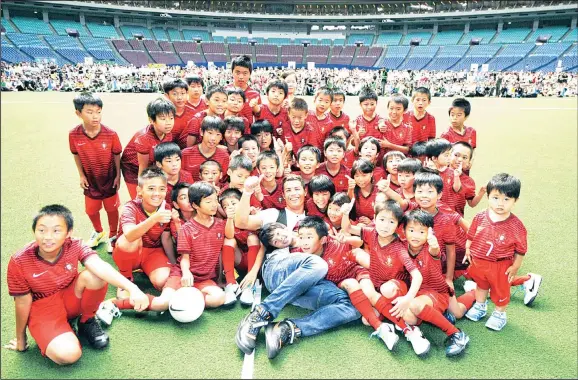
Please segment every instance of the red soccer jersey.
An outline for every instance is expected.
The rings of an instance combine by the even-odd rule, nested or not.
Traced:
[[[318,216],[322,218],[328,225],[332,225],[329,219],[325,213],[317,207],[312,198],[310,198],[306,201],[305,206],[306,216]]]
[[[421,273],[423,278],[420,290],[423,291],[433,291],[442,294],[452,294],[449,285],[445,282],[445,277],[442,272],[441,263],[440,259],[432,257],[429,251],[429,246],[426,242],[419,252],[416,256],[409,254],[414,264]]]
[[[417,119],[413,110],[407,113],[407,119],[403,118],[411,125],[412,129],[412,138],[411,143],[412,145],[417,142],[423,142],[427,141],[436,137],[436,124],[434,116],[426,112],[423,118]]]
[[[104,199],[115,195],[118,189],[113,187],[114,181],[117,174],[114,159],[114,155],[120,155],[122,151],[122,147],[118,136],[116,132],[101,124],[101,131],[93,138],[87,136],[82,125],[78,125],[69,132],[69,144],[71,153],[78,156],[81,162],[83,171],[88,181],[89,185],[88,189],[83,190],[85,195],[93,199]]]
[[[323,152],[323,145],[327,134],[331,131],[332,127],[332,121],[330,117],[326,114],[323,115],[325,116],[321,119],[318,118],[315,111],[309,111],[306,121],[313,129],[316,133],[316,138],[318,142],[318,146]]]
[[[348,168],[350,170],[352,166],[354,161],[357,160],[354,149],[353,148],[349,148],[345,153],[344,157],[342,161],[342,164]]]
[[[475,258],[490,261],[494,261],[511,258],[516,254],[525,255],[527,251],[527,231],[520,219],[513,214],[503,221],[495,222],[491,221],[488,210],[484,210],[475,215],[466,237],[472,242],[470,248],[471,255]]]
[[[244,253],[248,251],[248,237],[255,234],[255,232],[253,231],[246,230],[235,227],[235,230],[234,237],[240,250]]]
[[[473,179],[463,172],[460,177],[461,187],[459,192],[455,192],[453,188],[454,178],[452,169],[449,168],[445,170],[451,175],[451,180],[448,181],[447,176],[442,177],[444,180],[444,191],[442,194],[441,200],[445,205],[458,213],[463,217],[464,215],[464,211],[467,200],[471,200],[475,197],[476,193],[475,183]]]
[[[218,218],[213,218],[213,224],[209,227],[202,225],[192,218],[182,228],[177,239],[177,250],[180,255],[185,254],[189,254],[190,264],[190,270],[193,275],[195,282],[198,282],[215,278],[217,275],[217,267],[224,243],[226,221]],[[182,256],[179,256],[179,265]]]
[[[380,181],[379,180],[387,178],[387,176],[385,170],[380,166],[375,166],[374,171],[372,176],[373,178],[374,184],[378,184],[376,183]],[[390,183],[390,187],[395,190],[394,188],[399,185],[393,184],[395,183]]]
[[[217,147],[213,155],[207,157],[202,154],[199,149],[200,145],[197,145],[187,148],[182,151],[182,169],[191,173],[194,181],[200,181],[200,176],[199,167],[205,162],[209,160],[213,160],[219,163],[221,166],[223,177],[226,177],[229,163],[229,155],[227,150],[222,148]]]
[[[472,146],[472,148],[476,148],[477,139],[477,135],[476,130],[471,127],[466,127],[463,133],[461,134],[457,132],[450,126],[447,131],[443,133],[440,137],[446,139],[451,143],[462,142],[466,142]]]
[[[202,98],[201,98],[196,106],[188,101],[187,99],[186,106],[187,107],[191,108],[193,115],[199,112],[203,111],[208,108],[208,107],[204,99]]]
[[[178,141],[186,141],[188,136],[192,136],[196,137],[197,144],[200,142],[200,137],[201,125],[202,121],[208,114],[208,109],[199,112],[192,117],[188,122],[186,128],[182,130]]]
[[[385,120],[385,125],[386,129],[381,138],[387,139],[391,143],[397,145],[403,146],[410,147],[412,143],[412,127],[407,123],[403,122],[396,127],[389,120]],[[380,153],[380,159],[389,151],[394,149],[383,149]]]
[[[461,216],[456,212],[443,206],[439,208],[439,212],[442,212],[447,215],[446,220],[450,222],[454,225],[455,231],[455,250],[456,254],[455,269],[466,269],[467,265],[462,264],[463,259],[465,254],[465,246],[467,239],[467,235],[465,231],[460,227],[459,223]],[[443,262],[443,272],[446,273],[445,261],[446,257]]]
[[[161,140],[156,134],[153,126],[149,125],[135,134],[125,148],[121,158],[121,168],[125,182],[133,184],[137,184],[138,180],[138,154],[149,155],[149,165],[154,164],[154,147],[163,142],[172,142],[172,133],[167,133]]]
[[[277,184],[275,189],[271,192],[267,191],[261,184],[261,189],[263,196],[263,200],[261,201],[261,205],[263,209],[271,208],[275,208],[281,210],[286,207],[286,203],[283,194],[283,188],[282,184],[283,178],[276,180]]]
[[[378,193],[378,187],[374,184],[371,192],[366,196],[362,194],[361,190],[355,190],[355,206],[356,214],[357,218],[364,216],[373,221],[375,214],[373,206],[374,206],[375,200]]]
[[[285,130],[290,127],[289,126],[288,111],[282,107],[279,113],[275,114],[271,111],[268,105],[261,105],[261,109],[259,113],[255,115],[255,120],[267,120],[272,125],[273,129],[273,135],[278,138],[282,137]],[[279,130],[282,133],[278,133]]]
[[[259,92],[249,87],[244,90],[245,96],[245,101],[244,105],[239,114],[244,117],[252,124],[254,120],[252,108],[250,107],[249,103],[252,99],[257,98],[258,100],[258,104],[261,104],[261,97]],[[227,90],[235,88],[233,84],[225,87],[225,90]]]
[[[403,199],[408,200],[409,202],[408,208],[404,211],[410,211],[419,208],[419,206],[416,201],[415,198],[416,197],[407,198],[403,191],[404,190],[400,187],[395,190],[394,191],[399,194],[402,198]]]
[[[10,259],[7,271],[7,283],[10,296],[21,296],[32,293],[33,301],[50,296],[68,287],[74,280],[78,273],[78,262],[84,263],[88,257],[96,252],[82,243],[81,239],[65,239],[63,247],[56,260],[52,263],[45,260],[39,256],[37,242],[31,242],[13,255]]]
[[[326,277],[327,280],[338,284],[349,278],[355,278],[357,270],[361,268],[355,261],[351,261],[348,256],[352,249],[352,246],[348,244],[338,242],[332,238],[328,238],[323,248],[323,252],[321,256],[328,264],[328,271]]]
[[[313,127],[306,122],[304,128],[298,132],[295,132],[292,127],[288,123],[288,127],[284,131],[284,139],[292,143],[293,151],[296,157],[296,154],[302,146],[309,144],[318,147],[322,152],[323,150],[322,142],[321,144],[318,139],[318,135],[313,129]]]
[[[372,227],[363,227],[361,237],[370,253],[370,278],[377,289],[384,283],[393,279],[408,281],[410,277],[408,273],[417,268],[410,258],[406,247],[398,238],[385,246],[381,246],[378,239],[379,237],[377,231]]]
[[[193,184],[194,182],[192,175],[189,172],[182,170],[179,173],[179,177],[177,181],[174,185],[168,182],[167,181],[167,185],[166,202],[172,205],[172,191],[175,185],[182,182],[190,184]]]
[[[349,126],[350,118],[346,113],[342,112],[340,116],[336,116],[329,112],[328,114],[331,121],[331,127],[330,132],[333,128],[340,127],[344,127],[349,133],[350,131]]]
[[[183,112],[179,115],[175,115],[174,122],[173,130],[170,132],[173,136],[173,142],[177,143],[182,150],[186,147],[186,132],[189,121],[193,118],[196,113],[193,108],[185,106]]]
[[[437,214],[433,217],[434,221],[434,226],[433,228],[435,237],[437,238],[440,248],[442,260],[446,260],[446,249],[445,245],[451,245],[456,243],[456,223],[452,219],[450,215],[442,210],[438,207]]]
[[[345,165],[341,164],[338,172],[334,175],[330,174],[327,168],[327,163],[325,162],[320,165],[316,171],[316,175],[324,174],[328,176],[335,185],[336,192],[347,192],[348,188],[348,180],[345,175],[349,175],[351,171]]]
[[[381,141],[382,137],[382,134],[379,129],[379,121],[383,119],[382,117],[376,114],[372,120],[367,120],[362,114],[356,118],[357,129],[360,134],[360,138],[364,139],[363,138],[371,136],[376,138]],[[362,132],[365,131],[365,133]]]
[[[137,225],[145,221],[149,217],[143,207],[141,198],[137,198],[127,202],[123,207],[120,219],[118,235],[120,237],[123,233],[123,229],[126,224],[132,224]],[[169,231],[170,233],[172,221],[165,224],[157,223],[146,232],[142,237],[142,243],[144,248],[157,248],[162,247],[161,235],[165,231]],[[165,207],[166,210],[171,210],[171,203],[166,202]]]

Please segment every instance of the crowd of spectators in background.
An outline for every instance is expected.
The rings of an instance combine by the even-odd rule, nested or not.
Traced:
[[[368,85],[374,89],[382,96],[397,92],[410,96],[413,89],[422,86],[429,88],[433,96],[496,97],[528,97],[549,96],[568,97],[577,95],[578,77],[577,73],[555,72],[488,72],[416,71],[341,69],[318,68],[310,69],[303,68],[295,70],[297,81],[296,95],[312,95],[319,86],[340,87],[349,95],[357,95],[362,87]],[[89,90],[95,92],[162,92],[161,83],[169,77],[183,77],[193,73],[202,76],[207,85],[213,84],[226,85],[232,81],[230,71],[225,67],[213,67],[209,69],[202,67],[156,66],[150,67],[120,66],[100,63],[58,66],[50,63],[28,63],[10,64],[2,61],[1,91],[76,91]],[[262,67],[254,69],[251,80],[251,87],[263,93],[267,83],[287,69],[279,67]]]

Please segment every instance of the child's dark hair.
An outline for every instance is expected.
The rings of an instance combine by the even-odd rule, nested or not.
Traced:
[[[42,207],[33,219],[32,226],[32,230],[35,231],[37,224],[39,219],[45,216],[59,216],[63,218],[65,222],[68,231],[72,230],[74,225],[73,217],[71,211],[66,207],[62,205],[56,204],[53,204]]]
[[[76,111],[82,112],[83,107],[86,105],[94,105],[100,107],[98,108],[103,108],[103,103],[101,99],[98,95],[93,94],[92,92],[84,91],[74,97],[73,102]]]
[[[217,166],[218,170],[222,173],[222,168],[219,162],[212,160],[207,160],[200,165],[199,170],[199,176],[203,171],[203,170],[207,168],[209,166],[214,165],[212,166]]]
[[[154,147],[153,151],[154,157],[155,162],[162,164],[162,161],[166,158],[176,155],[180,158],[182,158],[182,153],[180,147],[176,143],[172,142],[163,142]]]
[[[346,147],[345,141],[343,139],[336,137],[327,137],[329,138],[325,139],[324,146],[324,151],[326,151],[331,145],[335,145],[345,151]]]
[[[243,120],[241,117],[233,116],[228,116],[223,120],[225,126],[224,131],[231,130],[235,130],[244,133],[245,125]]]
[[[341,126],[336,126],[329,132],[328,137],[336,138],[338,133],[343,133],[345,136],[347,141],[348,138],[349,140],[350,134],[347,130],[347,129]]]
[[[418,171],[422,169],[422,164],[420,160],[415,158],[406,158],[399,163],[398,168],[398,173],[410,173],[414,174],[418,172]]]
[[[444,187],[443,181],[441,177],[436,170],[426,168],[422,168],[415,174],[414,179],[413,187],[414,193],[418,187],[428,185],[436,189],[437,193],[440,194],[443,190],[443,185]]]
[[[472,158],[474,151],[472,145],[467,142],[463,141],[459,141],[452,144],[452,147],[461,146],[462,146],[468,149],[470,153],[470,159]]]
[[[253,170],[253,166],[251,161],[252,160],[247,157],[243,155],[238,155],[233,157],[230,161],[228,168],[231,172],[236,170],[239,169],[244,169],[248,171],[249,173]]]
[[[345,101],[346,97],[346,95],[344,91],[342,89],[338,88],[334,88],[333,91],[333,100],[335,100],[335,97],[338,96],[342,96],[344,101]]]
[[[308,187],[309,195],[313,197],[313,193],[318,192],[329,192],[331,197],[335,194],[336,190],[334,184],[328,176],[324,174],[320,174],[312,177],[309,183]]]
[[[271,244],[276,234],[276,231],[280,229],[283,230],[287,229],[287,226],[277,222],[269,223],[264,225],[258,233],[259,239],[264,246],[267,251],[270,251],[276,248]]]
[[[273,127],[269,121],[267,120],[256,120],[251,126],[251,135],[252,135],[256,136],[257,134],[265,132],[266,133],[273,133]]]
[[[424,141],[418,141],[413,144],[409,149],[408,155],[415,158],[426,155],[426,144],[428,144]]]
[[[155,166],[152,166],[145,168],[138,177],[138,186],[142,188],[144,186],[144,182],[147,180],[157,178],[162,178],[165,183],[167,183],[167,177],[165,173],[159,168]]]
[[[376,150],[376,155],[379,155],[381,148],[379,140],[377,138],[370,136],[363,138],[360,142],[359,147],[359,151],[366,143],[370,143],[372,144],[376,147],[377,151]]]
[[[229,188],[225,190],[224,190],[222,194],[219,197],[219,203],[222,206],[223,201],[230,198],[234,198],[238,200],[240,200],[242,195],[241,191],[237,189],[233,188]]]
[[[365,86],[360,90],[359,95],[359,103],[362,103],[367,100],[374,100],[376,103],[378,100],[378,96],[376,92],[371,88],[367,86]]]
[[[187,83],[182,79],[178,78],[174,78],[164,81],[162,85],[164,93],[167,94],[171,91],[176,88],[181,88],[187,91],[189,87]]]
[[[402,152],[393,150],[388,152],[383,156],[382,163],[383,169],[387,171],[387,161],[391,158],[397,157],[401,159],[402,160],[404,160],[406,157]]]
[[[260,164],[263,160],[269,159],[273,160],[278,168],[280,164],[280,159],[276,153],[272,151],[262,151],[258,156],[256,162],[256,167],[259,168]]]
[[[397,220],[398,224],[403,223],[404,213],[400,205],[395,201],[390,199],[382,202],[376,202],[374,206],[375,218],[380,212],[387,211],[392,213],[393,217]]]
[[[442,138],[434,138],[436,139],[429,140],[426,144],[426,156],[429,158],[438,157],[447,151],[451,151],[452,147],[451,143],[447,140]]]
[[[189,86],[193,83],[200,84],[204,89],[204,83],[203,78],[197,75],[190,75],[185,78],[186,81]]]
[[[159,97],[160,98],[155,99],[148,103],[146,110],[148,116],[152,121],[156,121],[157,116],[162,115],[171,115],[172,113],[173,118],[176,114],[176,109],[173,103],[167,99]]]
[[[178,201],[178,197],[180,190],[185,189],[187,189],[187,194],[188,192],[188,188],[192,185],[186,182],[179,182],[174,185],[172,190],[171,193],[171,198],[172,202],[176,202]]]
[[[321,95],[329,96],[331,101],[333,101],[333,91],[329,88],[324,86],[319,88],[315,91],[314,99]]]
[[[242,147],[243,144],[248,141],[254,141],[258,148],[259,146],[259,144],[257,139],[254,135],[250,134],[248,135],[244,135],[239,138],[238,142],[238,146],[241,147]]]
[[[290,103],[289,107],[289,111],[293,109],[299,111],[303,111],[308,112],[308,107],[307,103],[304,99],[295,97]]]
[[[246,68],[248,69],[250,73],[252,73],[253,67],[251,59],[248,55],[239,55],[231,60],[231,71],[232,73],[237,66]]]
[[[488,198],[491,191],[495,190],[507,197],[517,199],[519,198],[521,189],[521,181],[517,178],[513,176],[506,173],[500,173],[493,176],[488,183],[486,187],[486,191]]]
[[[243,90],[237,87],[233,87],[235,88],[228,89],[227,92],[227,97],[229,97],[231,95],[239,95],[242,99],[244,103],[246,100],[246,96]]]
[[[287,97],[288,93],[288,88],[287,84],[282,80],[277,79],[270,81],[267,86],[265,93],[268,94],[270,89],[272,88],[276,88],[284,91],[284,99]]]
[[[226,96],[227,96],[227,92],[224,88],[224,87],[217,85],[212,85],[208,87],[205,95],[206,95],[207,100],[210,100],[213,95],[217,93],[220,93]]]
[[[352,164],[351,174],[351,178],[354,178],[355,174],[359,172],[366,174],[373,173],[375,167],[368,159],[361,158],[357,160]],[[355,197],[358,197],[360,189],[358,185],[355,185],[354,191]],[[371,183],[373,183],[373,176],[371,179]]]
[[[329,204],[334,204],[338,206],[342,206],[344,204],[351,202],[351,200],[347,194],[348,193],[342,192],[336,192],[330,199]]]
[[[318,163],[321,161],[321,153],[320,149],[315,146],[307,144],[303,146],[298,150],[297,155],[297,160],[299,160],[300,155],[304,152],[310,152],[315,155],[316,158]]]
[[[427,96],[429,102],[431,102],[431,94],[429,90],[425,87],[418,87],[413,90],[413,94],[412,99],[414,99],[417,93],[422,94],[423,94]]]
[[[207,115],[203,120],[201,123],[201,130],[203,133],[209,131],[217,131],[223,134],[225,130],[225,123],[220,117]]]
[[[429,213],[423,210],[419,209],[414,209],[405,214],[403,224],[404,230],[410,222],[414,222],[419,224],[428,228],[434,228],[434,220],[433,216]]]
[[[408,99],[403,95],[399,93],[395,93],[390,96],[389,102],[388,100],[387,106],[389,109],[389,104],[392,102],[397,104],[401,104],[403,107],[404,111],[408,109],[409,103]]]
[[[191,205],[195,205],[200,206],[202,199],[206,198],[217,192],[216,188],[208,183],[202,182],[194,182],[189,188],[189,201]]]
[[[448,111],[448,115],[450,114],[453,108],[461,108],[464,112],[466,117],[468,117],[471,111],[471,105],[469,101],[464,98],[457,98],[453,100],[451,105]]]
[[[329,230],[327,225],[323,219],[319,216],[307,216],[299,222],[298,229],[300,230],[304,228],[310,228],[314,229],[319,238],[322,238],[328,236]]]

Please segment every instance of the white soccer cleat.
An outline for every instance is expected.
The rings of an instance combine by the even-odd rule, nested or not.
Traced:
[[[385,344],[390,351],[392,351],[399,339],[398,335],[395,333],[393,325],[388,323],[382,323],[377,330],[372,333],[370,337],[376,336],[382,339]]]
[[[430,342],[425,338],[423,336],[419,327],[413,326],[412,330],[405,333],[406,338],[412,345],[414,352],[419,356],[424,356],[429,352],[430,348]]]
[[[109,327],[112,323],[113,318],[119,318],[122,314],[116,305],[112,301],[108,300],[102,302],[99,307],[96,313],[96,317],[101,321]]]
[[[530,279],[526,281],[523,285],[525,294],[524,297],[524,304],[529,307],[534,301],[538,294],[539,289],[542,281],[542,276],[538,274],[528,273]]]
[[[466,292],[466,293],[477,288],[477,284],[473,281],[469,280],[465,280],[463,286],[464,292]]]
[[[238,284],[234,283],[236,284],[227,284],[224,291],[225,291],[225,301],[224,305],[229,305],[234,304],[237,300],[237,292],[239,288]]]
[[[245,306],[250,306],[253,304],[254,300],[254,288],[253,286],[249,286],[242,290],[241,294],[239,298],[240,303]]]
[[[107,244],[107,252],[110,254],[114,253],[113,252],[113,248],[112,243],[109,238],[106,244]]]
[[[493,312],[488,320],[485,325],[488,328],[496,331],[500,331],[505,327],[507,323],[507,319],[506,312],[493,311]]]
[[[86,244],[88,247],[93,248],[97,247],[105,237],[105,232],[103,231],[99,233],[93,230],[93,231],[89,239]]]

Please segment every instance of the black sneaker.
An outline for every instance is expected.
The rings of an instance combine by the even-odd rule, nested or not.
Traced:
[[[109,338],[107,334],[101,327],[98,321],[94,317],[89,319],[85,323],[78,322],[78,335],[86,338],[90,345],[94,348],[101,349],[107,346],[109,342]]]
[[[461,330],[449,336],[449,343],[445,350],[446,356],[450,357],[452,356],[456,356],[462,353],[465,349],[469,341],[469,337]]]
[[[261,328],[269,323],[272,318],[271,314],[260,305],[257,305],[250,313],[243,318],[238,327],[235,338],[237,346],[246,354],[250,354],[254,349],[256,345],[256,339]]]
[[[294,323],[287,319],[284,320],[273,325],[268,325],[265,330],[266,345],[268,358],[271,359],[275,358],[283,347],[294,343],[295,338],[300,338],[301,333]]]

